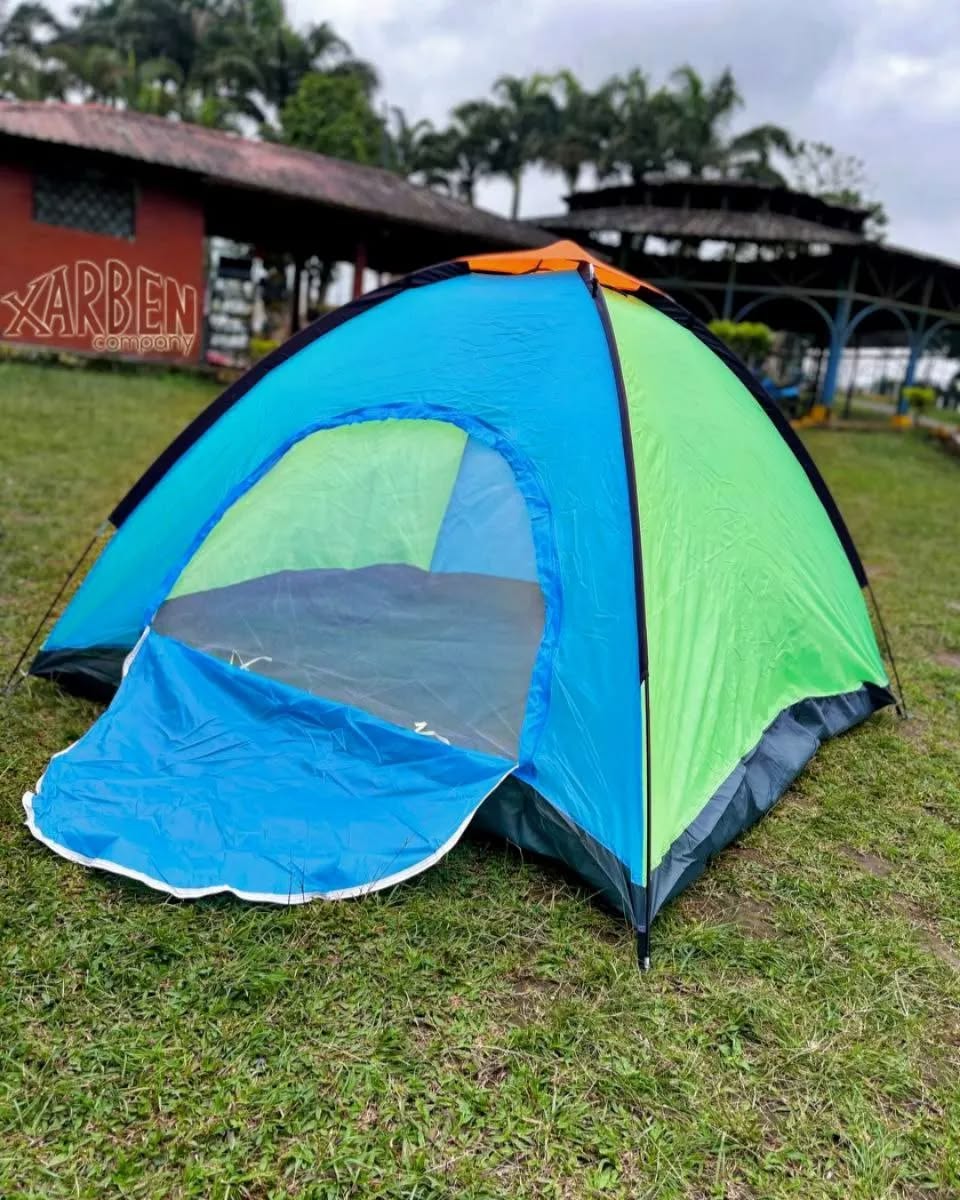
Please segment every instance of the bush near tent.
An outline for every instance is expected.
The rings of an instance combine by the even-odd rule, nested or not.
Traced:
[[[937,396],[936,390],[932,387],[923,385],[904,386],[901,391],[902,400],[916,413],[922,415],[925,410],[931,408],[935,405]]]
[[[708,327],[710,331],[730,348],[732,352],[751,366],[756,367],[763,363],[773,349],[775,337],[773,330],[767,325],[757,322],[739,322],[723,319],[715,319],[709,323]]]

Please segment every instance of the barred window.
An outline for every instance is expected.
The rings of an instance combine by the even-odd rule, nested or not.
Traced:
[[[132,182],[91,171],[74,173],[50,171],[37,171],[34,176],[33,199],[33,216],[37,222],[122,238],[132,238],[135,232],[135,196]]]

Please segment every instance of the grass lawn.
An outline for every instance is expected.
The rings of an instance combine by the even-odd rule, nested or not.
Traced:
[[[960,1189],[960,467],[921,437],[815,431],[807,437],[857,537],[897,647],[914,718],[903,725],[890,713],[827,745],[775,812],[719,860],[654,926],[654,971],[637,974],[632,935],[558,872],[506,848],[464,844],[417,881],[361,901],[278,909],[220,899],[178,904],[131,883],[65,863],[28,836],[19,799],[52,754],[86,730],[98,710],[34,679],[0,713],[0,1197],[317,1198],[565,1197],[815,1198],[958,1197]],[[211,394],[208,386],[182,377],[136,377],[0,364],[0,663],[9,664],[67,567],[126,486]]]
[[[895,400],[890,397],[877,398],[866,396],[854,395],[850,407],[850,416],[858,420],[873,420],[882,425],[889,424],[891,412],[876,408],[876,404],[882,404],[892,411],[895,407]],[[960,410],[948,408],[926,407],[918,415],[934,422],[951,425],[960,423]],[[842,416],[846,410],[846,397],[840,394],[835,402],[835,412]]]

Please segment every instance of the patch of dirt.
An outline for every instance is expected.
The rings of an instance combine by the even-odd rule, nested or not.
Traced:
[[[734,925],[747,936],[760,939],[772,939],[778,936],[777,918],[774,907],[767,901],[749,896],[734,895],[729,892],[704,894],[695,888],[686,893],[676,901],[676,905],[686,918],[709,925]]]
[[[950,669],[960,671],[960,653],[954,652],[942,652],[933,656],[934,661],[939,665],[946,667]]]
[[[732,844],[727,848],[726,852],[742,860],[765,864],[767,860],[761,852],[753,847],[736,844]]]
[[[418,1050],[423,1050],[431,1044],[437,1034],[437,1026],[431,1017],[414,1016],[411,1022],[410,1030],[414,1043]]]
[[[871,580],[879,578],[889,577],[893,572],[893,567],[889,564],[867,562],[863,564],[866,575]]]
[[[911,709],[909,718],[902,719],[895,715],[891,718],[895,721],[894,730],[901,736],[911,742],[922,743],[928,734],[929,721],[924,717],[917,714],[915,709]]]
[[[503,998],[502,1017],[506,1025],[516,1025],[539,1021],[549,1006],[561,998],[565,990],[563,985],[536,975],[526,970],[521,969],[510,974],[505,979],[510,990]]]
[[[893,867],[884,859],[870,852],[859,851],[849,845],[841,846],[842,853],[860,868],[873,877],[879,879],[887,878],[893,872]]]
[[[476,1073],[477,1084],[481,1087],[487,1089],[496,1087],[503,1083],[509,1073],[509,1069],[506,1064],[495,1059],[490,1059],[479,1066]]]
[[[557,992],[559,986],[554,982],[526,972],[519,972],[511,977],[514,987],[514,995],[521,998],[546,996]]]
[[[371,1103],[367,1105],[357,1120],[357,1127],[362,1131],[366,1132],[376,1127],[379,1122],[379,1112],[377,1106]]]
[[[748,897],[737,898],[727,918],[749,936],[760,939],[773,939],[778,935],[774,920],[774,910],[768,902]]]
[[[950,611],[960,612],[960,600],[952,600],[947,602],[946,606]]]
[[[960,973],[960,953],[934,930],[918,905],[908,897],[898,894],[893,897],[893,904],[901,914],[907,918],[923,946],[938,959],[953,970]]]

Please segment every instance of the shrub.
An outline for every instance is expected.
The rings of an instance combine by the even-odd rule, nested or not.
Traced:
[[[276,339],[252,337],[249,343],[249,355],[252,363],[258,361],[277,348],[280,343]]]
[[[771,351],[774,339],[774,333],[767,325],[755,322],[738,322],[717,319],[709,323],[710,330],[744,361],[751,365],[760,364]]]
[[[936,390],[931,386],[904,386],[901,391],[901,397],[904,403],[915,411],[919,413],[928,407],[933,407],[936,401]]]

